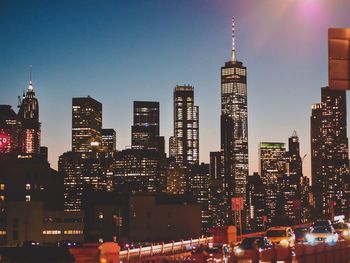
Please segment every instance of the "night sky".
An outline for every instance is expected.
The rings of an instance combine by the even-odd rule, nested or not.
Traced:
[[[60,154],[71,149],[71,98],[89,95],[103,103],[103,128],[114,128],[117,132],[117,148],[121,150],[130,145],[132,117],[132,101],[137,100],[159,101],[161,109],[161,134],[167,139],[173,134],[173,90],[176,85],[189,84],[195,86],[195,104],[200,107],[200,161],[209,162],[209,152],[220,150],[220,67],[231,58],[231,17],[235,15],[236,27],[236,47],[238,60],[242,61],[248,69],[248,101],[250,173],[258,170],[258,142],[263,141],[287,142],[288,137],[296,130],[301,140],[301,155],[309,154],[304,163],[304,173],[310,176],[310,126],[311,104],[320,101],[320,86],[327,86],[327,28],[332,27],[350,27],[350,0],[182,0],[74,1],[26,1],[0,0],[0,104],[9,104],[16,108],[17,98],[29,84],[29,65],[33,65],[33,82],[40,106],[40,120],[42,124],[42,145],[49,146],[49,159],[53,167],[57,169],[57,159]]]

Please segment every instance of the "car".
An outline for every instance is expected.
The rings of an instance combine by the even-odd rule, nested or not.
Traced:
[[[70,247],[76,247],[77,245],[77,243],[69,240],[62,240],[58,242],[57,243],[57,247],[69,248]]]
[[[212,243],[207,246],[201,245],[192,253],[191,259],[192,261],[201,262],[223,262],[222,246],[214,245]]]
[[[339,239],[350,240],[350,229],[349,224],[348,224],[344,222],[337,222],[333,224],[334,229],[338,235],[339,237]]]
[[[310,233],[311,229],[312,228],[308,227],[302,226],[304,227],[300,227],[294,228],[295,240],[297,242],[307,242],[306,235]]]
[[[244,254],[244,252],[248,250],[265,249],[271,247],[272,247],[272,242],[267,239],[269,238],[262,236],[251,236],[253,237],[248,237],[244,238],[240,244],[234,248],[234,253],[238,256],[242,254]]]
[[[307,234],[306,237],[308,242],[312,244],[316,242],[326,242],[329,244],[335,244],[338,240],[338,235],[332,226],[317,226],[312,228],[310,234]]]
[[[28,241],[24,241],[22,244],[23,247],[35,247],[40,246],[40,243],[36,241],[30,240],[26,240]]]
[[[242,242],[237,246],[234,249],[234,254],[237,259],[242,260],[251,260],[254,262],[258,262],[261,255],[260,253],[263,251],[267,252],[273,248],[273,245],[266,237],[262,236],[252,236],[250,237],[244,238]]]
[[[279,244],[285,246],[294,246],[295,242],[295,236],[291,227],[271,227],[266,231],[265,235],[268,239],[270,241],[275,244]]]
[[[330,220],[326,219],[319,219],[315,221],[313,225],[313,227],[318,227],[318,226],[322,227],[323,226],[328,227],[326,226],[331,227],[332,225],[332,224]]]

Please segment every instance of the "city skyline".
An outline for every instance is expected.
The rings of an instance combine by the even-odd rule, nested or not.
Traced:
[[[172,135],[172,90],[175,85],[189,84],[194,86],[196,91],[196,104],[201,108],[200,123],[200,161],[209,162],[209,152],[220,150],[220,67],[222,63],[230,58],[230,17],[235,14],[237,27],[237,56],[249,69],[248,79],[249,147],[249,175],[258,170],[258,143],[264,141],[286,141],[293,130],[297,130],[300,138],[301,155],[309,154],[303,166],[305,175],[310,176],[310,153],[309,118],[311,114],[311,105],[320,100],[319,87],[327,85],[327,32],[324,28],[349,25],[349,20],[337,5],[337,19],[331,16],[333,10],[329,7],[329,16],[321,26],[316,25],[305,14],[306,28],[301,29],[301,35],[316,28],[317,34],[304,41],[316,41],[322,52],[317,48],[298,65],[299,69],[293,69],[283,60],[297,62],[289,54],[279,57],[280,53],[289,53],[281,50],[288,44],[283,40],[279,43],[269,43],[277,49],[271,61],[277,62],[274,68],[267,67],[260,59],[254,60],[251,56],[263,57],[264,48],[271,49],[270,44],[263,44],[263,50],[252,49],[253,55],[249,54],[249,40],[256,32],[252,31],[243,12],[247,6],[234,1],[232,5],[226,2],[217,5],[206,2],[200,7],[206,12],[213,6],[215,13],[223,15],[213,27],[219,30],[217,43],[199,46],[198,50],[192,46],[183,46],[174,54],[187,62],[197,64],[200,57],[201,64],[210,62],[202,71],[195,71],[190,64],[185,67],[188,72],[180,70],[182,63],[173,57],[175,67],[179,72],[175,74],[163,73],[170,79],[159,78],[157,72],[161,69],[167,54],[165,45],[160,44],[160,54],[155,58],[161,62],[157,67],[146,70],[147,79],[140,81],[148,88],[144,91],[142,86],[134,92],[129,88],[140,85],[135,80],[118,82],[119,77],[132,73],[132,68],[127,62],[122,71],[118,65],[119,74],[112,77],[116,72],[104,64],[113,65],[112,61],[97,51],[91,46],[87,46],[82,55],[91,52],[92,57],[96,59],[94,65],[88,66],[82,62],[81,75],[67,74],[69,58],[66,62],[61,61],[60,67],[46,69],[45,59],[39,59],[32,55],[20,53],[13,58],[5,56],[5,63],[0,66],[0,74],[4,76],[5,96],[1,97],[0,104],[11,104],[15,110],[16,96],[22,94],[21,83],[27,86],[28,65],[33,63],[33,82],[40,105],[40,121],[42,125],[42,145],[48,146],[51,165],[57,169],[57,156],[70,149],[71,98],[89,95],[103,104],[103,127],[116,129],[118,150],[122,150],[131,145],[130,136],[130,128],[132,121],[132,102],[136,100],[160,101],[161,107],[161,134],[167,139]],[[213,35],[211,24],[205,22],[200,15],[197,22],[191,27],[194,31],[179,30],[179,35],[184,34],[188,37],[187,41],[201,42]],[[298,57],[309,49],[313,43],[299,43],[297,52],[290,52]],[[199,52],[189,58],[185,58],[187,54],[183,51],[189,47]],[[134,52],[141,55],[135,46],[135,50],[129,50],[126,55],[133,54],[132,58],[134,65],[137,61]],[[290,79],[298,79],[299,83],[288,83],[286,89],[278,89],[282,83],[286,84]],[[253,9],[256,20],[264,11],[264,7]],[[177,35],[176,27],[166,33],[170,40],[172,34]],[[109,89],[98,87],[101,78]],[[198,0],[188,4],[190,8],[198,7]],[[0,47],[10,52],[12,50],[3,42]],[[56,99],[62,99],[63,103],[56,103],[55,108],[51,108]],[[153,41],[148,39],[144,41],[152,48]],[[209,28],[209,30],[199,31],[197,36],[193,33],[202,28]],[[74,83],[79,84],[76,89],[68,90]],[[291,7],[292,11],[298,11],[295,2]],[[118,51],[118,44],[115,49],[109,46],[107,50]],[[66,93],[61,94],[57,91],[60,86]],[[112,89],[112,83],[117,83],[118,89]],[[11,5],[10,5],[5,14],[11,14]],[[317,5],[316,1],[309,0],[310,5]],[[179,11],[183,7],[172,3]],[[93,76],[83,81],[81,76]],[[47,39],[58,37],[51,33]],[[8,32],[0,25],[0,32]],[[29,46],[28,51],[35,50],[34,46]],[[155,50],[151,49],[150,55],[155,55]],[[110,75],[103,74],[105,70],[110,71]],[[10,17],[5,16],[6,21],[11,21]],[[229,10],[222,10],[226,4]],[[203,53],[212,48],[211,53]],[[126,92],[121,98],[117,95]],[[300,36],[294,41],[304,39]],[[49,55],[48,51],[40,56]],[[153,24],[153,30],[159,29]],[[280,110],[284,106],[287,112]],[[279,70],[278,65],[285,65]],[[287,15],[286,20],[293,19]],[[271,87],[267,87],[267,83],[271,83]],[[350,5],[343,0],[344,5]],[[298,35],[293,30],[292,35]],[[277,72],[281,75],[279,81]],[[312,87],[306,87],[312,82]],[[215,110],[210,106],[215,104]],[[283,100],[288,96],[289,101]],[[162,15],[156,19],[163,19]],[[209,56],[203,59],[204,54]],[[0,12],[6,12],[6,8]],[[38,22],[32,19],[32,23]],[[307,48],[301,48],[305,44]],[[113,99],[117,98],[117,104]],[[327,8],[318,3],[323,8]]]

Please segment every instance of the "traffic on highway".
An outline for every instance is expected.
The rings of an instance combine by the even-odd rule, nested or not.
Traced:
[[[269,228],[264,232],[245,235],[241,241],[237,242],[233,245],[211,243],[206,246],[193,247],[191,261],[200,262],[270,262],[276,260],[294,260],[298,257],[306,261],[294,261],[297,262],[308,262],[307,259],[310,259],[320,253],[325,255],[325,262],[347,262],[347,258],[350,253],[350,223],[342,218],[333,222],[329,220],[321,219],[309,224],[299,225],[294,227],[286,226],[277,226]]]

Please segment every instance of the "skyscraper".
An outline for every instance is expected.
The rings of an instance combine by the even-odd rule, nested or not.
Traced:
[[[266,212],[266,193],[264,185],[261,176],[257,173],[252,174],[254,175],[248,176],[247,181],[247,197],[246,197],[248,209],[248,229],[255,231],[264,231],[266,226],[265,221],[267,215]]]
[[[224,174],[225,184],[224,194],[226,198],[227,206],[227,215],[232,224],[231,197],[241,197],[245,200],[246,192],[246,187],[248,172],[248,123],[247,100],[247,73],[246,68],[243,63],[237,60],[236,56],[234,30],[234,21],[232,18],[232,55],[231,60],[225,63],[221,70],[221,149],[224,155]]]
[[[41,123],[39,121],[39,104],[37,98],[35,97],[35,93],[31,77],[30,78],[29,85],[25,94],[24,93],[22,99],[20,102],[18,116],[21,123],[20,141],[21,147],[21,152],[30,154],[35,153],[33,154],[39,154],[40,152]]]
[[[295,130],[292,135],[288,140],[288,151],[286,154],[286,174],[285,179],[283,183],[283,192],[286,200],[285,207],[285,211],[286,215],[296,223],[300,222],[301,215],[300,213],[303,207],[302,202],[302,189],[304,189],[301,184],[303,183],[302,163],[302,159],[300,155],[300,149],[299,138]],[[300,204],[300,206],[298,205],[295,204]]]
[[[227,225],[228,220],[227,217],[228,216],[227,197],[224,195],[225,191],[225,185],[223,161],[223,151],[218,151],[216,152],[210,152],[210,163],[209,167],[210,177],[209,186],[210,184],[209,190],[208,207],[210,215],[211,223],[212,227]]]
[[[88,96],[89,97],[73,98],[72,103],[72,148],[73,152],[78,152],[85,153],[90,152],[96,149],[100,149],[102,142],[102,104],[96,100]]]
[[[176,86],[174,90],[174,134],[175,158],[178,163],[189,164],[199,164],[199,107],[194,105],[194,87],[190,86]]]
[[[94,189],[106,189],[106,173],[104,163],[100,153],[103,149],[102,144],[102,104],[94,99],[89,97],[73,98],[72,103],[72,151],[62,154],[59,158],[58,169],[64,179],[64,204],[66,210],[80,210],[82,206],[82,197],[84,192],[87,188]]]
[[[283,181],[286,173],[286,152],[284,143],[268,142],[261,142],[259,146],[259,154],[260,164],[259,162],[260,173],[265,187],[266,193],[266,201],[268,221],[269,223],[277,216],[281,216],[284,212],[284,207],[285,203],[284,196],[282,192],[283,185]]]
[[[132,131],[131,138],[132,136],[132,148],[137,149],[153,149],[158,151],[164,154],[164,137],[159,136],[160,125],[159,118],[159,102],[143,101],[134,101],[133,109],[134,111]]]
[[[349,202],[348,204],[349,192],[349,159],[347,129],[346,104],[346,95],[345,91],[333,90],[327,87],[321,88],[321,103],[313,105],[312,109],[311,124],[311,141],[312,163],[312,182],[316,204],[317,211],[325,215],[334,215],[334,213],[345,214],[348,212]]]

